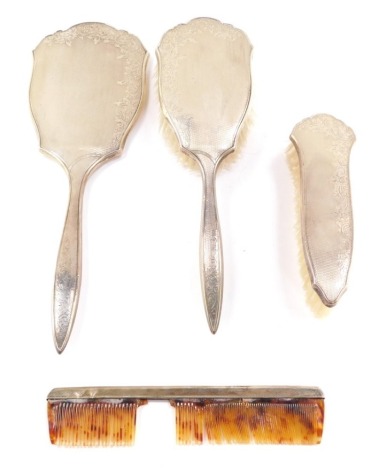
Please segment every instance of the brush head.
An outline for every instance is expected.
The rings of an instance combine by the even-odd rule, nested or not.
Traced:
[[[347,279],[351,261],[353,240],[353,224],[349,177],[349,161],[350,151],[355,139],[353,131],[341,121],[327,114],[319,114],[306,119],[297,124],[293,130],[290,137],[298,155],[301,179],[301,226],[304,255],[313,287],[326,307],[334,307],[346,289]]]
[[[159,93],[163,113],[173,128],[182,149],[195,157],[205,154],[215,162],[233,151],[237,133],[247,111],[251,94],[251,83],[250,64],[252,47],[246,36],[242,31],[211,18],[197,18],[186,24],[178,26],[166,33],[163,37],[157,51],[159,70]]]

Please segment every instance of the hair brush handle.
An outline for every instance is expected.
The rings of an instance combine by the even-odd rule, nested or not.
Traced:
[[[199,158],[203,179],[203,192],[202,215],[200,246],[200,264],[203,298],[209,327],[212,333],[216,333],[220,320],[223,290],[223,261],[221,233],[218,218],[215,189],[215,177],[217,166],[209,157]]]
[[[64,349],[69,339],[76,314],[79,296],[81,281],[82,262],[81,237],[81,219],[82,197],[86,179],[87,166],[80,165],[76,165],[70,169],[69,173],[70,183],[70,192],[69,203],[63,232],[58,255],[55,276],[53,300],[54,341],[57,350],[60,354]]]

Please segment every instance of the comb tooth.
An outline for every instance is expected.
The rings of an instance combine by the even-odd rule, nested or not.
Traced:
[[[130,440],[130,442],[134,442],[135,437],[136,423],[136,414],[137,408],[136,404],[130,403],[129,406],[133,411],[133,413],[129,413],[128,415],[130,420],[129,427],[129,437],[126,433],[126,436],[124,436]]]
[[[193,413],[193,403],[188,403],[187,406],[187,418],[188,428],[187,433],[188,431],[188,437],[187,439],[189,443],[193,443],[193,418],[194,418]]]
[[[239,413],[239,403],[235,403],[234,406],[228,402],[227,407],[227,413],[228,421],[229,425],[225,426],[224,439],[227,442],[235,442],[239,438],[239,434],[238,423],[237,417]]]
[[[211,408],[212,412],[213,413],[215,417],[216,427],[217,432],[216,435],[216,444],[220,444],[225,441],[226,421],[227,421],[225,405],[226,404],[219,406],[215,403],[213,403]]]
[[[217,428],[214,417],[212,411],[212,405],[210,404],[205,404],[204,409],[204,427],[206,439],[211,442],[212,442],[214,433],[217,432]]]
[[[195,443],[200,444],[203,442],[203,406],[195,406],[195,410],[196,416],[194,436],[195,438]]]
[[[193,412],[193,403],[187,403],[186,406],[186,410],[187,430],[187,442],[188,444],[192,444],[194,440],[193,437],[193,417],[194,419]]]
[[[53,444],[64,446],[123,446],[133,444],[135,436],[136,418],[136,409],[144,402],[141,400],[137,400],[133,402],[124,402],[120,403],[112,402],[101,402],[97,403],[85,402],[80,403],[68,402],[49,402],[48,407],[49,429],[50,439]]]
[[[177,414],[178,412],[178,427],[179,425],[178,432],[178,441],[181,445],[186,443],[185,438],[185,415],[184,417],[185,412],[185,408],[184,404],[180,403],[178,403]]]
[[[187,402],[184,406],[184,414],[185,432],[185,443],[187,444],[191,443],[190,429],[189,416],[189,405]]]
[[[227,404],[227,410],[228,410],[227,414],[229,425],[230,426],[226,426],[224,440],[227,442],[242,442],[241,432],[239,423],[240,419],[241,403],[237,401],[234,405],[230,403]]]
[[[121,430],[120,430],[119,434],[116,426],[116,422],[119,421],[120,411],[121,404],[116,404],[114,408],[114,411],[115,419],[111,419],[108,426],[108,432],[107,441],[109,442],[108,446],[112,442],[118,443],[118,442],[122,441],[123,437]],[[127,419],[129,419],[129,413],[127,413]],[[129,427],[129,423],[127,421],[126,425]]]
[[[201,423],[199,423],[199,419],[200,415],[199,410],[197,404],[193,403],[191,404],[192,422],[192,442],[195,444],[200,444],[202,441],[200,431],[201,427]]]
[[[191,411],[191,443],[196,444],[201,444],[203,441],[203,414],[201,405],[197,403],[188,403],[189,407]]]
[[[194,403],[189,403],[187,404],[188,422],[188,442],[192,444],[195,442],[194,431],[195,424],[194,421],[195,417],[194,412]]]
[[[188,403],[185,403],[183,407],[184,413],[184,443],[187,444],[191,443],[190,428],[189,418],[189,414],[188,409],[189,411],[189,407]]]
[[[203,441],[203,417],[202,412],[197,403],[191,402],[173,402],[172,404],[176,410],[176,428],[177,440],[179,444],[201,444]]]
[[[239,434],[241,439],[241,443],[247,443],[251,442],[251,434],[249,426],[251,411],[251,406],[244,402],[239,403],[239,413],[237,416],[237,421],[239,428]]]
[[[180,428],[179,409],[179,403],[177,403],[171,402],[171,404],[175,409],[175,420],[176,438],[178,443],[180,443],[181,436],[180,432]]]
[[[184,411],[183,408],[183,404],[179,402],[178,403],[174,402],[172,402],[172,406],[176,407],[175,408],[176,418],[176,430],[177,442],[180,444],[184,444],[184,422],[183,415]]]

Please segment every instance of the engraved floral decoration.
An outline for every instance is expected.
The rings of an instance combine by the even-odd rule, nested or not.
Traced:
[[[216,229],[213,229],[209,235],[209,251],[211,255],[208,260],[208,263],[205,263],[205,274],[207,288],[205,294],[210,316],[213,322],[217,323],[217,316],[219,311],[220,291],[220,276],[218,259],[220,256],[220,242],[219,244],[220,236]]]
[[[101,23],[84,23],[72,27],[65,31],[59,31],[45,38],[44,42],[49,45],[56,44],[61,44],[70,47],[75,40],[88,40],[92,41],[94,45],[101,44],[111,44],[118,50],[117,59],[124,62],[123,74],[117,82],[119,86],[123,87],[123,96],[122,100],[115,103],[116,108],[115,121],[115,129],[112,137],[111,146],[114,148],[119,148],[122,140],[132,121],[141,100],[142,92],[142,81],[143,65],[145,60],[146,52],[138,38],[124,31],[120,31]]]

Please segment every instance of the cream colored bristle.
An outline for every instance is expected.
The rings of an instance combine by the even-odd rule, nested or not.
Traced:
[[[49,430],[51,443],[62,446],[124,446],[133,444],[135,436],[136,418],[136,410],[141,403],[140,401],[130,402],[111,402],[107,401],[83,402],[76,402],[62,401],[64,402],[48,403]]]
[[[162,112],[160,114],[160,131],[162,135],[165,142],[172,153],[177,157],[181,164],[192,171],[201,172],[198,163],[192,158],[181,150],[181,147],[178,138],[169,122]]]
[[[178,138],[168,120],[160,111],[160,131],[165,141],[172,153],[174,153],[182,164],[189,169],[200,173],[200,169],[198,163],[186,153],[182,151]],[[249,109],[242,123],[236,138],[235,150],[225,158],[224,158],[220,164],[220,170],[226,169],[238,161],[239,158],[246,143],[250,128],[253,124],[253,113],[251,109]]]
[[[330,312],[330,308],[324,305],[319,296],[312,286],[305,258],[303,248],[301,222],[301,173],[298,155],[293,144],[290,144],[287,148],[286,152],[287,162],[295,189],[295,215],[296,219],[295,226],[296,238],[298,249],[298,259],[301,277],[302,278],[306,301],[309,307],[316,317],[326,317]]]
[[[178,444],[199,444],[205,441],[215,444],[232,443],[245,444],[249,443],[264,444],[319,444],[322,436],[324,404],[322,399],[278,400],[264,400],[246,401],[240,400],[225,402],[221,401],[200,403],[188,401],[174,403],[176,410],[176,427]]]

